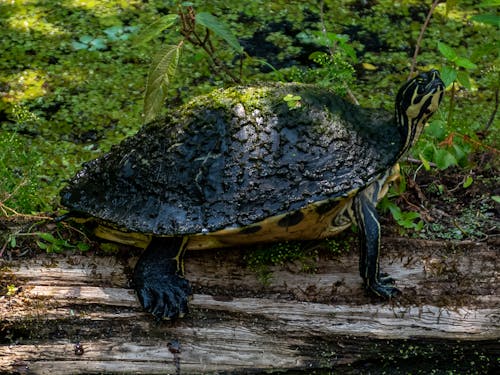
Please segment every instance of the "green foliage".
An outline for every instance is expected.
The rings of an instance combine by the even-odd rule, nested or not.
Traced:
[[[90,247],[87,243],[81,242],[76,243],[78,244],[72,244],[67,240],[60,236],[56,237],[51,233],[47,232],[40,232],[35,234],[40,238],[36,242],[39,248],[46,251],[48,253],[61,253],[66,250],[77,250],[81,252],[88,251]]]
[[[438,42],[437,45],[439,51],[453,66],[443,66],[441,70],[441,78],[447,87],[451,85],[456,81],[466,88],[471,90],[470,76],[468,70],[472,70],[477,68],[478,66],[465,57],[458,55],[453,48],[442,42]]]
[[[210,13],[202,12],[196,14],[190,2],[184,2],[178,7],[179,14],[168,14],[146,28],[137,39],[136,42],[141,44],[152,39],[164,31],[178,24],[182,38],[179,43],[172,45],[166,45],[154,58],[148,75],[147,88],[144,103],[144,114],[145,122],[149,122],[158,116],[163,106],[176,71],[183,46],[187,43],[204,50],[208,55],[209,60],[215,71],[223,70],[231,76],[234,81],[239,81],[230,74],[225,64],[216,57],[216,51],[210,38],[210,31],[226,42],[237,53],[243,53],[243,49],[238,40],[224,23]],[[205,28],[201,32],[196,29]]]
[[[106,50],[109,46],[110,42],[121,41],[129,40],[130,36],[139,28],[136,26],[125,26],[120,25],[116,26],[112,26],[102,31],[106,34],[106,37],[95,37],[88,35],[81,36],[77,41],[73,40],[71,43],[72,47],[76,50],[82,50],[95,51]]]
[[[407,229],[411,229],[417,232],[422,230],[424,224],[419,213],[414,211],[404,211],[392,201],[384,197],[384,199],[380,202],[379,207],[383,210],[387,210],[387,209],[391,212],[392,216],[399,226],[404,229],[403,232]]]
[[[406,190],[406,178],[402,175],[398,184],[391,186],[388,193],[378,204],[379,209],[383,212],[389,211],[396,222],[400,227],[400,231],[404,234],[408,229],[417,232],[422,230],[424,224],[419,213],[414,211],[403,211],[392,199],[400,196],[404,194]]]
[[[223,23],[216,17],[209,13],[205,12],[197,13],[195,19],[197,24],[204,26],[208,30],[212,31],[218,36],[222,38],[232,48],[238,53],[243,53],[243,49],[238,40],[224,23]]]
[[[134,133],[140,125],[149,61],[163,46],[177,46],[186,36],[181,33],[183,23],[195,18],[194,28],[202,43],[208,33],[215,51],[209,53],[201,46],[185,42],[179,50],[180,62],[161,93],[172,105],[233,80],[225,71],[234,72],[233,61],[241,52],[234,39],[247,49],[248,41],[262,33],[262,39],[256,39],[257,49],[271,42],[274,47],[261,56],[246,56],[241,72],[247,81],[279,79],[293,79],[352,89],[364,106],[391,108],[395,89],[399,86],[408,62],[408,51],[412,48],[425,14],[420,2],[413,0],[399,4],[386,0],[378,1],[358,12],[326,0],[324,18],[314,4],[298,3],[291,8],[287,2],[244,2],[235,8],[220,0],[180,4],[180,11],[190,19],[183,21],[174,2],[111,1],[101,2],[58,2],[48,0],[43,2],[10,1],[0,4],[0,21],[2,25],[0,48],[3,52],[0,62],[0,202],[24,213],[50,210],[57,207],[59,189],[84,161],[98,156],[125,137]],[[442,62],[457,72],[455,80],[457,87],[468,80],[458,72],[468,73],[471,90],[458,90],[454,102],[453,117],[447,124],[446,105],[451,100],[449,91],[440,112],[426,130],[421,142],[412,152],[429,167],[465,166],[474,147],[459,134],[478,140],[475,134],[489,118],[494,90],[498,85],[498,42],[495,25],[480,23],[482,13],[490,14],[497,0],[480,3],[460,2],[441,4],[424,38],[420,64],[422,70],[440,65],[439,56],[434,47],[440,40],[453,50]],[[201,13],[212,14],[220,23],[203,20],[199,23]],[[496,123],[486,144],[495,146]],[[458,57],[464,57],[478,66],[475,70],[465,63]],[[233,31],[236,39],[224,37],[224,29]],[[349,65],[355,66],[359,83],[354,84],[354,74]],[[188,7],[195,7],[199,12],[190,16]],[[227,62],[218,66],[212,57]],[[274,53],[277,57],[279,68],[271,58]],[[260,71],[264,64],[269,72]]]
[[[39,195],[38,171],[44,162],[43,155],[37,150],[24,144],[22,138],[15,133],[0,133],[0,182],[0,201],[11,208],[19,210],[22,212],[37,212],[45,210],[49,208],[49,202],[45,201],[44,197]]]
[[[315,83],[332,89],[341,95],[345,94],[349,87],[354,81],[354,75],[355,71],[353,65],[358,62],[355,50],[349,42],[349,37],[346,35],[328,32],[312,31],[310,32],[301,32],[297,34],[297,38],[304,43],[311,44],[328,50],[328,52],[320,51],[316,51],[310,54],[309,59],[318,65],[318,68],[313,68],[307,71],[301,78],[302,81]]]

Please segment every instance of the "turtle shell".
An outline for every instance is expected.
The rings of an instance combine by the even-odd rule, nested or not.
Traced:
[[[271,217],[297,211],[315,202],[342,197],[369,184],[395,164],[402,140],[392,114],[382,110],[366,109],[351,104],[326,89],[308,85],[277,83],[254,87],[237,87],[217,91],[195,99],[164,117],[146,125],[134,136],[113,147],[109,153],[86,164],[61,192],[62,203],[75,212],[93,216],[130,231],[158,235],[192,234],[213,232],[226,228],[244,227]]]

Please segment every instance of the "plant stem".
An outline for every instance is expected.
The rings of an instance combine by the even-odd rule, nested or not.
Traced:
[[[447,120],[446,124],[448,128],[450,128],[451,120],[454,108],[455,102],[455,82],[456,81],[452,82],[451,90],[450,101],[448,112]]]
[[[419,35],[416,44],[411,66],[410,71],[408,78],[408,81],[413,75],[415,70],[417,57],[419,53],[420,47],[423,37],[425,31],[428,26],[429,23],[434,10],[440,1],[441,0],[434,0],[428,13],[426,19],[423,24]]]
[[[498,110],[499,104],[499,90],[500,86],[497,85],[495,92],[495,106],[493,111],[486,125],[484,130],[487,131],[488,131],[494,120],[496,116]]]

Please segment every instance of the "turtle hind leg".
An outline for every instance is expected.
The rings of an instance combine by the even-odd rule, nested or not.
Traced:
[[[402,293],[393,286],[394,280],[386,274],[379,271],[380,235],[380,226],[375,205],[376,199],[372,199],[372,195],[376,197],[377,191],[373,191],[369,188],[358,194],[354,201],[354,211],[359,229],[360,249],[360,261],[359,266],[360,274],[364,281],[366,288],[373,293],[384,298],[392,298]]]
[[[187,241],[187,237],[154,237],[139,259],[134,269],[133,278],[134,287],[137,293],[140,302],[144,309],[160,319],[173,319],[185,315],[188,311],[188,299],[192,292],[189,283],[184,277],[183,262],[183,258]]]

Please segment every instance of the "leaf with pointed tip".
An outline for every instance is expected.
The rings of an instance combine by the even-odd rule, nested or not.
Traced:
[[[139,45],[144,44],[158,35],[163,31],[173,26],[176,22],[178,18],[178,14],[167,14],[149,25],[134,38],[134,44]]]
[[[439,41],[437,45],[438,49],[445,58],[451,61],[454,61],[457,57],[456,53],[453,48],[444,43],[440,42]]]
[[[457,70],[451,67],[447,66],[443,66],[441,70],[441,78],[447,88],[448,87],[456,80],[458,74]]]
[[[206,12],[201,12],[196,15],[196,22],[201,25],[212,31],[217,35],[227,42],[236,52],[241,53],[244,51],[238,40],[232,33],[228,27],[211,14]]]
[[[178,63],[183,43],[183,41],[176,45],[167,45],[154,58],[149,72],[148,77],[144,102],[144,110],[145,122],[148,122],[154,119],[160,111],[167,95],[168,86],[174,76]]]

